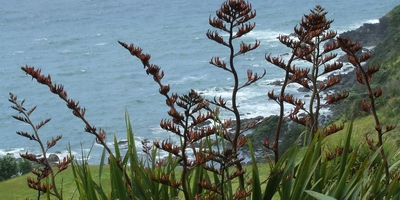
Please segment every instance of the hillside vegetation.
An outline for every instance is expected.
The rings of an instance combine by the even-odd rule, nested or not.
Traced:
[[[373,87],[381,87],[383,90],[382,98],[378,99],[377,102],[378,113],[381,117],[382,124],[398,124],[400,121],[400,86],[400,72],[398,69],[400,66],[400,5],[396,7],[383,17],[387,19],[388,24],[387,37],[378,44],[373,50],[371,59],[365,64],[370,66],[380,64],[380,70],[375,75],[371,83]],[[369,133],[373,127],[373,120],[371,116],[366,116],[360,109],[361,105],[360,103],[362,98],[367,96],[361,85],[354,80],[355,83],[350,92],[349,98],[340,104],[337,109],[340,109],[344,114],[340,120],[346,121],[354,117],[356,118],[354,128],[361,134]],[[386,136],[394,139],[393,143],[400,144],[400,129],[398,128]],[[355,75],[353,77],[355,80]]]
[[[383,66],[385,70],[391,70],[400,64],[400,50],[399,52],[400,44],[400,5],[397,6],[384,16],[388,19],[389,26],[388,27],[388,36],[382,41],[374,48],[374,54],[370,61],[373,65],[379,63]],[[397,78],[398,72],[395,74],[388,74],[388,77]]]
[[[381,18],[382,23],[388,23],[387,30],[387,36],[377,44],[373,51],[372,57],[366,65],[371,65],[380,64],[381,68],[375,75],[372,84],[374,87],[378,86],[384,88],[384,93],[381,99],[378,99],[378,112],[384,124],[395,124],[400,123],[400,87],[397,86],[400,84],[400,71],[396,69],[400,66],[400,4],[387,14]],[[361,110],[361,99],[367,95],[362,87],[356,80],[356,76],[354,71],[348,75],[343,79],[349,79],[342,87],[346,87],[349,85],[353,85],[349,93],[349,97],[336,105],[332,105],[331,108],[335,116],[334,119],[336,123],[347,122],[354,118],[354,133],[353,140],[364,141],[364,135],[371,132],[373,128],[373,117],[368,115]],[[256,149],[262,147],[262,142],[259,138],[273,138],[276,127],[276,123],[271,123],[269,119],[258,126],[249,137]],[[284,151],[294,142],[293,138],[298,137],[299,127],[296,125],[291,127],[289,132],[281,137]],[[398,128],[386,136],[391,139],[388,144],[389,146],[396,145],[400,145],[400,129]],[[337,146],[341,141],[344,136],[343,131],[329,137],[330,146]],[[364,34],[358,34],[356,39],[361,39],[362,35],[369,37]],[[288,137],[292,139],[286,140],[284,140]]]
[[[400,5],[396,7],[385,16],[389,18],[388,36],[380,43],[376,47],[373,52],[373,56],[371,59],[370,63],[375,64],[380,63],[381,69],[377,75],[376,84],[383,87],[386,94],[380,103],[382,107],[381,112],[388,118],[385,120],[396,122],[394,123],[399,123],[400,113],[400,89],[399,85],[400,81],[400,71],[398,70],[400,65]],[[398,135],[400,132],[398,129],[393,135]]]

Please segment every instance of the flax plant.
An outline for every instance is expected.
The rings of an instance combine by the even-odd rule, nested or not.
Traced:
[[[265,56],[266,60],[285,71],[285,77],[278,96],[272,91],[268,92],[268,97],[277,102],[280,106],[279,119],[274,142],[271,147],[268,140],[264,141],[264,146],[273,151],[275,155],[275,162],[278,162],[278,143],[283,120],[287,117],[296,122],[306,126],[309,130],[309,142],[314,136],[321,127],[320,114],[320,109],[325,106],[334,104],[348,96],[347,92],[343,92],[335,94],[327,94],[325,103],[320,102],[325,93],[333,86],[339,83],[342,78],[341,75],[335,75],[331,74],[326,80],[320,80],[322,76],[341,69],[343,65],[341,62],[333,61],[338,54],[332,52],[340,48],[336,41],[330,41],[336,37],[336,32],[330,30],[330,26],[333,20],[326,20],[326,13],[323,7],[317,5],[308,15],[304,15],[299,26],[294,28],[295,38],[283,34],[278,37],[279,41],[291,49],[291,56],[286,62],[279,57],[272,57],[269,55]],[[311,92],[309,104],[307,108],[304,100],[294,98],[292,94],[285,93],[286,87],[295,82]],[[344,125],[339,125],[333,124],[323,129],[323,135],[329,135],[343,129]],[[308,68],[295,67],[294,61],[304,61],[312,65]],[[289,116],[285,116],[284,112],[286,103],[293,105],[294,109],[290,112]],[[298,117],[302,110],[306,115],[303,117]]]
[[[371,150],[375,150],[379,148],[382,159],[385,164],[385,182],[387,186],[391,179],[389,170],[389,166],[387,156],[383,148],[384,141],[383,139],[383,135],[393,130],[397,125],[387,125],[384,129],[377,113],[376,100],[378,98],[382,95],[383,91],[379,87],[375,89],[372,88],[371,83],[372,75],[379,71],[380,67],[379,65],[363,67],[362,63],[367,61],[372,55],[370,51],[366,51],[359,54],[358,53],[363,47],[357,42],[353,42],[346,38],[337,38],[341,49],[346,52],[346,56],[348,60],[356,69],[356,78],[359,83],[363,85],[367,89],[368,93],[368,101],[364,99],[361,100],[361,106],[362,110],[369,114],[373,116],[375,124],[375,128],[378,138],[378,142],[374,144],[374,141],[368,137],[368,134],[365,135],[368,144]]]
[[[237,56],[242,55],[255,49],[260,45],[260,42],[256,40],[254,44],[247,44],[241,41],[239,49],[235,49],[234,40],[238,39],[244,35],[252,31],[255,27],[255,23],[248,22],[256,16],[256,11],[252,10],[252,5],[245,1],[235,1],[229,0],[222,4],[219,10],[216,11],[216,17],[209,19],[209,24],[213,27],[228,34],[228,38],[224,39],[217,31],[208,31],[206,35],[210,39],[228,48],[229,50],[229,62],[222,61],[219,57],[213,57],[209,63],[232,74],[234,78],[234,84],[231,97],[232,105],[228,106],[225,100],[220,97],[218,99],[215,97],[212,103],[234,114],[235,118],[235,129],[232,136],[227,133],[223,137],[232,145],[230,150],[233,155],[232,159],[236,159],[240,148],[243,144],[241,137],[242,133],[246,130],[252,128],[255,124],[245,127],[241,127],[241,119],[237,104],[237,94],[239,90],[250,85],[264,77],[266,72],[265,69],[261,77],[256,73],[254,73],[250,70],[247,71],[247,82],[240,84],[239,81],[239,76],[234,61]],[[239,185],[242,190],[244,187],[244,177],[242,174],[239,178]],[[240,162],[236,163],[238,171],[243,171],[243,169]]]
[[[221,122],[217,116],[218,110],[212,110],[209,106],[210,102],[199,95],[196,91],[192,90],[186,95],[169,94],[170,86],[162,83],[162,79],[165,75],[158,66],[149,63],[150,55],[142,53],[142,49],[132,44],[128,45],[122,42],[118,42],[124,47],[134,56],[140,59],[146,70],[147,74],[152,75],[154,80],[160,87],[159,91],[166,99],[166,105],[171,109],[167,112],[173,120],[163,119],[160,123],[161,128],[178,136],[180,142],[179,146],[170,140],[154,141],[153,145],[156,149],[170,153],[168,158],[155,162],[155,157],[150,152],[151,147],[145,147],[147,153],[151,158],[152,165],[153,169],[151,179],[156,182],[166,185],[171,188],[175,188],[182,192],[186,199],[200,198],[209,199],[219,198],[220,199],[226,199],[241,198],[249,194],[243,190],[239,190],[233,193],[230,186],[233,179],[243,174],[245,172],[240,170],[230,173],[228,170],[242,160],[237,159],[238,152],[233,153],[231,149],[224,147],[214,151],[210,136],[215,135],[216,141],[224,141],[227,134],[226,128],[231,124],[231,120]],[[176,178],[175,174],[166,171],[160,173],[165,166],[175,168],[178,163],[182,168],[182,172],[180,178]],[[215,126],[201,126],[206,120],[211,120],[215,122]],[[239,140],[241,147],[246,143],[244,139]],[[206,171],[213,173],[212,182]],[[194,160],[190,160],[190,155],[194,155]],[[200,145],[200,149],[194,147]],[[225,194],[231,194],[227,198]]]
[[[122,159],[120,155],[114,155],[110,148],[106,143],[105,139],[106,135],[105,131],[101,129],[97,130],[96,126],[92,126],[85,118],[86,109],[79,106],[79,102],[76,102],[68,97],[67,93],[64,89],[64,86],[60,84],[55,84],[53,83],[50,75],[45,76],[41,74],[41,70],[29,66],[25,66],[20,68],[38,82],[45,85],[49,87],[50,91],[54,94],[58,95],[66,104],[68,108],[72,110],[72,114],[83,121],[85,125],[84,130],[89,133],[95,136],[95,141],[102,146],[103,146],[109,155],[112,164],[116,166],[116,168],[121,173],[117,174],[123,176],[127,188],[132,188],[132,183],[128,174],[121,162]],[[49,143],[50,146],[56,144],[57,140],[61,139],[61,135],[57,139]],[[72,161],[67,159],[65,162],[65,168]],[[39,128],[50,120],[46,120],[40,123]],[[58,196],[62,199],[62,194]],[[26,114],[30,114],[33,110]],[[24,120],[22,117],[20,120]]]
[[[58,174],[68,168],[68,164],[72,161],[73,157],[66,157],[61,160],[57,163],[50,163],[48,159],[48,150],[55,146],[62,137],[61,135],[57,136],[49,141],[47,141],[47,145],[43,142],[39,134],[39,129],[49,122],[52,119],[48,118],[35,125],[33,121],[29,118],[36,108],[35,106],[28,110],[23,106],[25,100],[18,102],[17,96],[11,93],[9,95],[10,97],[9,101],[13,104],[12,108],[17,111],[21,115],[13,115],[13,119],[14,118],[22,122],[30,125],[33,131],[33,134],[23,131],[16,131],[17,134],[26,138],[34,141],[38,143],[41,149],[42,157],[38,157],[31,153],[20,154],[21,157],[27,159],[32,162],[38,163],[41,166],[37,169],[32,170],[32,174],[36,175],[36,180],[29,177],[27,178],[28,187],[37,191],[37,199],[46,194],[49,199],[49,194],[59,199],[63,199],[62,193],[62,189],[58,188],[55,182],[57,174]],[[53,165],[57,165],[57,171],[53,170]]]
[[[146,69],[146,74],[153,76],[153,80],[159,85],[159,93],[166,98],[166,104],[170,109],[167,113],[173,120],[163,119],[160,123],[160,127],[165,130],[173,133],[178,136],[180,143],[178,147],[172,140],[154,141],[153,146],[158,149],[169,153],[170,157],[174,156],[176,160],[170,159],[153,164],[153,168],[158,168],[159,172],[164,163],[169,166],[174,165],[179,163],[182,167],[182,174],[178,181],[173,174],[167,173],[158,174],[153,172],[151,178],[155,181],[168,186],[172,188],[176,188],[183,192],[185,199],[193,199],[191,191],[189,178],[193,169],[207,162],[210,155],[205,154],[194,147],[196,143],[215,133],[215,127],[203,127],[199,130],[195,130],[197,126],[209,119],[213,119],[213,112],[209,107],[209,102],[199,95],[193,90],[186,95],[169,94],[170,86],[162,84],[162,79],[164,75],[159,66],[150,64],[150,55],[143,53],[141,48],[136,47],[132,44],[128,45],[122,42],[118,42],[124,47],[134,56],[140,59],[143,65]],[[200,186],[212,189],[210,185],[198,183]],[[190,154],[195,155],[195,161],[190,161]],[[153,163],[156,158],[152,157]],[[183,109],[182,113],[178,109]],[[205,114],[200,113],[205,111]]]
[[[249,195],[245,188],[244,171],[240,162],[243,160],[239,158],[239,149],[246,143],[246,139],[240,137],[244,129],[249,128],[251,126],[241,128],[240,114],[236,104],[237,93],[240,89],[254,83],[265,75],[259,76],[251,71],[247,71],[248,81],[240,86],[238,75],[234,66],[234,58],[245,53],[255,49],[260,45],[258,41],[253,45],[248,45],[242,42],[239,49],[236,53],[232,40],[239,38],[253,29],[255,25],[247,22],[254,18],[256,14],[252,9],[251,5],[244,1],[225,1],[216,13],[217,17],[209,20],[210,25],[229,34],[229,38],[227,42],[215,31],[207,31],[207,37],[229,48],[230,52],[229,67],[217,57],[211,59],[210,63],[231,73],[234,77],[234,88],[232,92],[232,107],[227,107],[225,99],[215,97],[211,103],[216,105],[231,112],[235,115],[236,128],[233,136],[228,133],[227,128],[232,122],[232,120],[221,121],[217,116],[217,112],[211,110],[207,105],[211,102],[205,101],[192,90],[188,95],[179,96],[175,94],[169,95],[170,86],[162,84],[161,80],[164,75],[158,66],[149,63],[150,55],[142,53],[142,49],[137,47],[120,42],[120,44],[130,51],[131,54],[139,58],[146,69],[146,73],[151,74],[160,87],[159,91],[167,99],[166,103],[170,108],[169,114],[174,120],[163,120],[160,125],[164,129],[174,133],[180,137],[180,147],[172,145],[172,142],[164,140],[160,145],[158,141],[154,142],[154,146],[170,153],[180,159],[183,169],[181,180],[178,185],[170,184],[165,175],[163,180],[154,180],[161,182],[177,187],[182,183],[182,190],[186,199],[190,198],[188,191],[187,176],[193,167],[202,165],[205,170],[210,171],[215,174],[214,183],[204,180],[196,180],[199,184],[200,188],[214,192],[206,198],[211,198],[215,193],[220,199],[231,198],[242,198]],[[195,156],[195,162],[188,162],[186,149],[194,144],[192,143],[205,138],[217,132],[216,140],[221,139],[222,144],[226,142],[230,144],[217,151],[212,151],[212,144],[208,143],[208,150],[201,151],[191,148]],[[219,125],[220,129],[216,131],[215,127],[204,129],[200,132],[194,131],[193,127],[209,119],[216,121]],[[225,185],[231,185],[231,181],[237,177],[239,178],[239,190],[234,193],[225,190]],[[206,115],[199,114],[196,119],[193,115],[202,109],[206,109]],[[176,105],[184,110],[181,115],[174,106]],[[235,165],[237,170],[232,173],[228,170]],[[224,197],[227,193],[233,196]],[[218,165],[219,169],[214,168]],[[237,29],[236,34],[234,29]]]
[[[388,185],[382,183],[385,166],[385,162],[376,163],[376,160],[380,154],[381,147],[369,152],[367,156],[361,156],[361,152],[364,144],[360,144],[354,149],[351,144],[351,140],[353,132],[353,122],[349,123],[344,140],[344,146],[331,152],[320,153],[320,149],[324,144],[327,136],[322,135],[318,132],[310,143],[307,148],[301,148],[295,144],[284,153],[276,163],[270,163],[270,175],[266,180],[261,182],[266,184],[264,188],[259,184],[253,186],[253,191],[258,191],[264,189],[262,193],[258,192],[252,192],[252,198],[268,200],[277,198],[282,199],[322,199],[326,200],[345,199],[395,199],[400,197],[399,170],[400,160],[390,165],[391,181]],[[390,159],[399,155],[400,151],[397,150],[390,155]]]
[[[154,180],[154,176],[153,171],[159,174],[173,174],[177,166],[172,164],[173,167],[163,166],[159,168],[156,168],[144,158],[140,157],[136,148],[135,143],[134,135],[128,112],[126,110],[125,115],[127,145],[127,149],[124,155],[123,155],[115,137],[114,138],[115,158],[119,158],[119,163],[124,167],[123,171],[120,170],[115,161],[114,157],[109,157],[109,176],[105,179],[110,180],[109,189],[104,187],[101,183],[102,181],[106,158],[106,152],[104,148],[100,162],[98,176],[98,180],[94,180],[88,164],[86,162],[90,154],[85,156],[82,152],[82,162],[75,161],[71,163],[75,182],[77,186],[77,192],[82,199],[144,199],[167,199],[176,198],[178,195],[178,190],[171,188],[167,188],[160,183]],[[124,173],[128,174],[132,184],[129,186],[124,177]],[[155,157],[156,151],[144,148],[145,152],[150,150],[151,156]]]

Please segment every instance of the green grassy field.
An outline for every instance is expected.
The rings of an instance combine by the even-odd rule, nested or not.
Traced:
[[[25,174],[25,175],[18,177],[13,178],[2,182],[0,182],[0,191],[2,195],[1,199],[17,200],[29,198],[36,199],[37,193],[35,190],[31,189],[27,186],[27,180],[26,182],[27,177],[34,177],[34,174]],[[63,185],[62,189],[63,195],[66,199],[79,199],[79,194],[75,193],[76,185],[73,177],[72,168],[68,168],[68,169],[57,175],[57,182],[59,186]],[[105,189],[109,191],[108,183],[109,181],[109,169],[106,165],[103,170],[102,179],[102,184]],[[97,180],[99,176],[98,171],[98,166],[91,166],[90,168],[94,179]]]
[[[25,198],[36,199],[37,193],[35,190],[28,188],[26,179],[29,177],[34,177],[31,173],[5,181],[0,182],[0,191],[2,194],[2,199],[27,199]],[[361,117],[354,120],[354,126],[351,145],[355,147],[361,143],[365,143],[365,133],[371,133],[371,138],[374,138],[373,120],[371,116],[364,116],[366,117]],[[57,176],[57,183],[60,190],[61,184],[64,198],[67,199],[79,199],[79,195],[76,191],[76,185],[73,176],[72,168],[70,166],[69,168]],[[338,146],[342,146],[347,128],[342,131],[334,134],[327,137],[325,143],[327,149],[333,149]],[[110,193],[110,179],[109,166],[105,165],[103,170],[101,183],[107,194]],[[266,163],[258,164],[259,173],[261,181],[265,180],[269,174],[269,167]],[[394,133],[390,133],[387,138],[386,147],[397,146],[396,142],[398,141],[391,137],[398,134],[398,130]],[[98,165],[92,165],[90,168],[93,179],[98,183],[99,175]],[[245,167],[247,172],[251,172],[251,164]],[[177,169],[177,173],[179,176],[179,169]],[[365,146],[367,144],[361,144]]]
[[[31,199],[36,199],[37,193],[35,190],[28,188],[26,180],[28,176],[35,177],[31,174],[25,174],[25,175],[7,180],[0,183],[0,191],[2,195],[0,199],[15,200],[19,200],[28,198]],[[76,191],[76,185],[74,181],[73,176],[72,168],[70,167],[58,175],[57,176],[57,182],[60,187],[62,183],[63,198],[68,199],[79,199],[79,195]],[[110,191],[109,183],[110,181],[109,170],[109,166],[105,166],[103,170],[102,178],[101,183],[103,187],[108,194]],[[267,178],[269,170],[267,164],[259,164],[259,169],[261,180],[265,180]],[[90,167],[94,181],[99,179],[98,168],[97,164]],[[245,167],[247,172],[251,172],[251,164]]]
[[[373,116],[367,115],[368,116],[359,117],[354,119],[352,136],[351,137],[351,145],[354,147],[360,144],[367,146],[365,138],[365,135],[368,134],[368,137],[373,139],[374,141],[378,141]],[[325,145],[330,148],[334,148],[337,146],[343,145],[343,140],[346,134],[347,128],[349,125],[349,121],[347,121],[343,130],[333,134],[327,137],[326,139]],[[384,135],[384,143],[387,148],[393,147],[397,149],[399,145],[400,139],[399,135],[400,133],[400,129],[397,128]],[[378,115],[382,117],[381,121],[383,121],[384,127],[387,125],[397,125],[393,121],[389,122],[385,119],[385,115],[378,111]],[[342,120],[340,119],[334,123],[340,124]]]

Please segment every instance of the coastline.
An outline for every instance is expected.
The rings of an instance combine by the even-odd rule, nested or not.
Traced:
[[[348,37],[354,40],[358,40],[363,46],[374,46],[378,44],[383,37],[387,35],[387,31],[388,21],[387,17],[381,17],[378,24],[365,23],[357,29],[344,32],[338,35],[344,37]],[[332,88],[333,91],[340,91],[345,88],[349,88],[354,85],[355,79],[354,71],[352,70],[342,74],[343,78],[341,82],[333,87]],[[15,157],[19,157],[19,153],[21,152],[21,148],[15,148],[11,149],[6,149],[0,150],[0,156],[9,154],[10,153],[14,155]],[[261,121],[269,116],[258,116],[259,117],[243,118],[242,121],[244,123],[252,123],[253,121],[260,120],[260,117],[262,118]],[[67,152],[63,151],[60,153],[55,152],[60,158],[67,154]],[[337,60],[346,58],[343,56],[338,58]],[[242,127],[246,127],[243,124]],[[303,94],[302,92],[298,94]],[[304,93],[304,95],[308,94]]]
[[[379,23],[365,23],[361,26],[354,30],[350,30],[337,35],[340,37],[345,37],[349,38],[354,41],[358,41],[363,47],[362,51],[370,51],[380,42],[387,36],[388,32],[388,24],[389,18],[385,16],[379,19]],[[344,55],[337,57],[336,61],[343,62],[343,72],[346,73],[341,73],[342,79],[337,85],[332,86],[330,93],[334,93],[338,91],[342,91],[351,88],[355,84],[356,80],[355,71],[352,66],[346,67],[350,64]],[[259,117],[248,118],[242,119],[241,127],[247,127],[243,124],[253,123],[257,124],[250,130],[254,129],[265,120],[271,116],[257,116]],[[326,109],[322,116],[325,120],[329,120],[335,117],[335,113],[331,109],[333,105],[329,105]],[[300,87],[297,91],[301,93],[305,93],[304,96],[306,98],[310,96],[304,88]],[[282,80],[277,80],[270,83],[270,85],[279,86],[282,84]],[[234,128],[236,126],[232,125],[230,128]]]

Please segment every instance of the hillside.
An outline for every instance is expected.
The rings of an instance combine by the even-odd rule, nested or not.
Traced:
[[[388,125],[399,124],[400,120],[400,89],[397,85],[400,85],[400,72],[396,70],[396,66],[400,66],[400,4],[380,19],[380,23],[374,24],[365,24],[357,29],[345,32],[339,35],[341,37],[348,37],[354,41],[358,41],[363,47],[370,47],[374,46],[372,59],[365,65],[373,64],[380,64],[381,68],[372,78],[373,88],[380,87],[384,89],[383,95],[377,99],[379,115],[384,126]],[[333,89],[338,91],[345,90],[349,91],[349,97],[337,105],[333,105],[331,109],[336,119],[336,124],[347,123],[354,117],[356,118],[354,122],[355,132],[354,140],[359,141],[364,141],[363,137],[365,133],[373,133],[374,128],[372,116],[369,116],[361,110],[361,99],[366,97],[366,90],[356,80],[355,70],[343,75],[343,79],[339,84],[334,86]],[[269,124],[269,122],[264,122],[248,136],[252,139],[255,147],[262,148],[260,137],[265,138],[266,132],[269,138],[273,138],[274,125]],[[291,127],[291,129],[295,129],[292,133],[282,137],[289,137],[292,139],[281,138],[284,142],[283,146],[292,144],[299,134],[290,135],[300,131],[299,127]],[[397,136],[400,131],[399,127],[387,135],[392,139],[390,145],[395,144],[400,145],[400,136]],[[338,134],[330,136],[334,146],[341,142],[341,138],[343,138],[342,132]],[[338,60],[346,62],[345,55]],[[348,62],[344,65],[350,65]]]
[[[375,84],[384,88],[385,94],[384,98],[382,98],[380,102],[382,106],[382,112],[389,114],[389,118],[395,118],[395,123],[399,123],[400,115],[400,109],[399,105],[400,101],[400,89],[398,86],[400,82],[400,73],[398,69],[400,65],[400,4],[387,14],[386,17],[389,18],[388,35],[384,40],[377,45],[373,52],[373,56],[371,59],[370,63],[374,65],[376,64],[380,64],[381,68],[375,80]]]
[[[372,51],[372,57],[364,66],[380,65],[380,69],[372,78],[372,87],[375,88],[381,87],[385,93],[377,100],[378,113],[383,126],[400,124],[400,89],[398,86],[400,83],[400,73],[397,69],[400,65],[400,5],[394,8],[387,14],[381,18],[379,24],[365,24],[357,30],[344,33],[340,36],[348,37],[359,42],[364,46],[376,46]],[[363,135],[374,131],[372,117],[367,115],[361,109],[360,100],[367,96],[365,88],[355,80],[355,75],[353,71],[344,77],[340,88],[347,88],[351,86],[350,94],[348,98],[343,101],[340,105],[333,108],[335,115],[341,117],[339,121],[347,121],[355,116],[355,125],[359,135]],[[389,133],[386,137],[391,138],[391,142],[398,145],[400,144],[400,136],[399,138],[400,129],[396,128],[395,130]]]
[[[383,17],[388,19],[387,20],[388,25],[387,30],[388,35],[378,44],[374,50],[374,54],[371,60],[372,63],[379,63],[385,66],[384,68],[387,70],[391,70],[396,66],[400,65],[400,4]],[[394,78],[396,77],[389,75]]]
[[[373,87],[380,87],[384,90],[384,94],[378,101],[381,106],[379,109],[393,117],[398,116],[395,114],[400,112],[400,107],[397,106],[400,100],[398,84],[400,79],[400,74],[395,67],[400,65],[400,5],[392,10],[386,15],[379,19],[380,23],[376,24],[365,24],[357,29],[340,34],[340,37],[348,37],[354,41],[358,41],[363,47],[367,47],[376,46],[372,51],[372,56],[368,63],[364,65],[367,66],[375,65],[379,64],[381,68],[378,73],[374,74],[372,82]],[[350,73],[343,75],[343,79],[339,85],[334,87],[335,90],[347,90],[351,89],[349,98],[344,101],[340,106],[340,110],[334,110],[336,116],[340,116],[344,114],[346,119],[354,116],[356,105],[358,105],[365,90],[361,85],[356,82],[354,73]],[[339,61],[347,61],[344,56]],[[357,113],[355,117],[359,116],[362,113]]]

